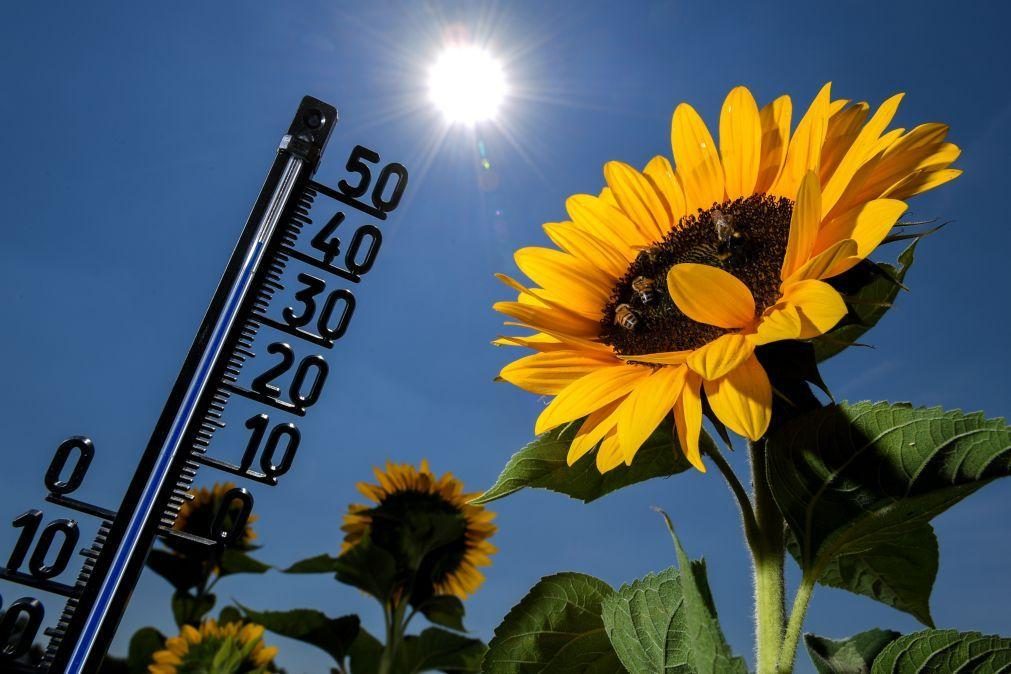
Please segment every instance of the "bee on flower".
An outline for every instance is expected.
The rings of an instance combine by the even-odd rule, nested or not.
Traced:
[[[718,144],[695,109],[683,102],[674,111],[671,130],[673,161],[657,155],[641,171],[615,160],[604,165],[605,188],[596,196],[581,193],[565,201],[570,220],[543,225],[555,248],[527,247],[515,252],[516,265],[533,283],[528,286],[502,274],[499,278],[519,294],[515,300],[496,303],[494,308],[531,333],[498,338],[496,344],[524,347],[535,352],[506,365],[499,377],[532,393],[554,397],[535,423],[537,434],[583,419],[567,453],[570,465],[596,448],[596,464],[601,474],[631,461],[647,437],[672,413],[682,452],[698,470],[705,471],[699,441],[705,404],[725,427],[752,441],[764,436],[772,417],[773,389],[755,350],[776,341],[813,339],[832,329],[848,311],[843,297],[831,283],[873,253],[907,209],[907,199],[956,178],[962,171],[950,167],[961,151],[945,139],[948,127],[937,123],[888,130],[903,95],[890,97],[872,114],[868,103],[833,98],[827,83],[793,127],[791,98],[782,96],[760,108],[746,87],[733,88],[722,105]]]

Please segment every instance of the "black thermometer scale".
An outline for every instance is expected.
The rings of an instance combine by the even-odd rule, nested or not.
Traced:
[[[67,598],[57,624],[43,633],[50,638],[40,665],[21,664],[38,637],[47,611],[38,599],[27,595],[5,604],[0,596],[0,672],[95,674],[106,653],[153,543],[159,537],[183,538],[189,545],[227,546],[241,536],[254,504],[250,490],[238,486],[226,494],[208,539],[172,529],[198,470],[203,466],[265,485],[274,485],[291,467],[301,440],[296,420],[318,401],[330,370],[321,350],[330,349],[344,335],[355,310],[355,298],[348,286],[358,283],[374,264],[383,238],[378,223],[399,205],[409,179],[401,163],[381,163],[379,153],[357,145],[345,163],[349,175],[333,189],[312,179],[338,116],[335,107],[305,96],[282,143],[134,475],[116,511],[72,498],[85,478],[96,451],[90,439],[76,435],[60,444],[44,479],[48,502],[100,520],[96,539],[78,552],[85,559],[73,584],[56,580],[69,568],[81,536],[75,519],[46,519],[40,510],[30,509],[12,521],[21,533],[5,566],[0,569],[0,579]],[[241,397],[255,407],[245,424],[245,447],[237,463],[211,451],[212,439],[226,427],[223,416],[226,406]],[[316,203],[332,212],[304,249],[296,248]],[[276,307],[272,299],[286,284],[285,269],[297,265],[293,306]],[[278,334],[248,373],[243,366],[254,357],[254,339],[262,327]],[[342,240],[345,218],[366,221]],[[284,376],[291,383],[281,387],[276,381]]]

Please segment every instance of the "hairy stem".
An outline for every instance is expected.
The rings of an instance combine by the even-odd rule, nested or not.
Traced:
[[[785,617],[784,592],[784,560],[785,554],[784,521],[773,499],[765,473],[765,447],[762,441],[750,444],[754,509],[757,534],[750,546],[754,565],[756,620],[757,674],[772,674],[776,673],[783,636]]]
[[[378,674],[390,674],[393,670],[393,666],[396,656],[405,628],[405,613],[409,602],[405,599],[396,601],[385,611],[387,615],[386,626],[386,643],[378,667]]]
[[[779,655],[778,674],[788,674],[792,672],[803,624],[814,587],[815,582],[809,575],[805,573],[798,588],[791,610],[789,620]]]
[[[758,530],[753,507],[750,498],[735,472],[717,448],[706,451],[717,466],[738,502],[748,546],[753,549],[757,540]]]

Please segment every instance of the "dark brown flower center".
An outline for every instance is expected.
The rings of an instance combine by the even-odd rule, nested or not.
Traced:
[[[614,288],[610,300],[603,310],[600,338],[623,356],[695,349],[724,334],[730,330],[693,321],[682,313],[674,303],[667,289],[666,274],[675,264],[694,263],[714,266],[730,273],[746,285],[754,297],[757,315],[778,300],[781,268],[786,251],[793,205],[790,200],[762,194],[726,202],[682,219],[677,227],[662,240],[641,251]]]

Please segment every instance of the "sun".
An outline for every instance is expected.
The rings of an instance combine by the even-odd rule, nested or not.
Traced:
[[[470,125],[494,119],[508,91],[504,70],[500,62],[484,49],[470,45],[459,45],[446,48],[438,57],[429,72],[428,87],[430,101],[442,112],[447,121]]]

